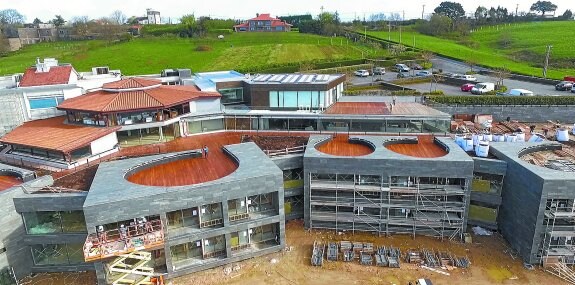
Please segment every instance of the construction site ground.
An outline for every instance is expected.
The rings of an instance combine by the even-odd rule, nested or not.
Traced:
[[[396,235],[388,237],[378,237],[369,233],[349,233],[337,234],[333,231],[304,230],[302,221],[291,221],[286,224],[287,245],[291,250],[265,256],[181,277],[170,281],[173,285],[196,284],[208,285],[215,284],[249,284],[253,285],[276,284],[372,284],[407,284],[419,278],[429,278],[435,284],[556,284],[566,284],[561,280],[537,267],[532,270],[525,269],[521,260],[517,257],[512,257],[505,242],[499,235],[487,236],[473,236],[473,244],[468,244],[439,240],[432,238],[418,236],[414,239],[407,235]],[[468,256],[472,263],[469,269],[455,269],[448,271],[449,276],[433,272],[402,260],[401,268],[391,268],[359,265],[358,261],[348,263],[341,261],[332,262],[324,260],[324,267],[313,267],[310,262],[313,244],[315,240],[324,242],[345,240],[363,242],[371,242],[375,245],[389,245],[402,248],[402,256],[409,249],[423,248],[450,252],[459,256]]]

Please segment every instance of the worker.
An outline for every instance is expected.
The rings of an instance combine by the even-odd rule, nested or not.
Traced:
[[[119,230],[120,238],[121,240],[125,240],[127,237],[127,230],[124,224],[121,224]]]
[[[145,217],[144,219],[145,226],[146,232],[148,232],[149,233],[154,231],[153,226],[150,220],[146,221]]]
[[[98,225],[97,233],[98,239],[100,242],[101,243],[107,243],[107,235],[105,231],[103,226],[101,224],[99,227]]]
[[[143,234],[145,229],[144,226],[146,219],[144,218],[140,218],[139,220],[138,218],[137,231],[135,231],[139,234]]]
[[[209,150],[207,145],[204,145],[203,150],[204,150],[205,158],[208,158],[208,154]]]
[[[395,95],[393,95],[392,99],[393,105],[395,105],[397,100],[397,96]]]

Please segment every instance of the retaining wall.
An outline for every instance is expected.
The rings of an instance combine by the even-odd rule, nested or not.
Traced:
[[[495,121],[501,121],[509,117],[513,120],[516,120],[526,122],[545,122],[549,120],[571,123],[575,122],[575,106],[541,106],[537,105],[521,106],[511,106],[509,105],[505,106],[501,105],[501,106],[488,105],[484,106],[478,105],[457,105],[449,106],[446,105],[442,106],[429,106],[435,109],[452,115],[457,114],[492,114]]]

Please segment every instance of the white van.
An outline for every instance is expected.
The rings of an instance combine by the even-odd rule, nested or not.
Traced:
[[[473,94],[478,95],[485,94],[491,91],[494,91],[495,89],[495,84],[493,83],[485,82],[483,83],[478,83],[469,91]]]
[[[467,75],[465,74],[463,75],[457,75],[456,79],[459,79],[469,81],[477,81],[477,78],[471,75]]]
[[[507,93],[504,95],[511,96],[534,96],[534,93],[531,91],[523,89],[512,89]]]

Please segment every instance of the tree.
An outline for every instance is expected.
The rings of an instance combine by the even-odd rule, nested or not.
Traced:
[[[3,55],[9,52],[10,50],[10,45],[8,40],[4,35],[3,33],[0,33],[0,55]]]
[[[138,23],[138,17],[134,16],[130,16],[132,17],[128,18],[126,22],[131,25],[137,25]]]
[[[505,67],[501,67],[503,68],[498,68],[494,70],[495,76],[497,78],[497,82],[496,85],[500,86],[504,86],[504,79],[506,79],[510,78],[511,74],[510,70]]]
[[[194,33],[197,26],[196,20],[194,14],[189,14],[182,16],[180,19],[180,25],[181,25],[183,29],[183,33],[189,37],[192,37]]]
[[[35,18],[33,22],[33,24],[37,26],[38,25],[42,23],[43,23],[39,18]]]
[[[552,12],[556,11],[557,7],[558,6],[549,1],[538,1],[534,3],[533,3],[530,9],[532,11],[534,11],[541,12],[542,16],[545,15],[546,12]]]
[[[65,21],[61,15],[55,15],[55,17],[51,22],[54,26],[59,27],[63,26],[66,21]]]
[[[430,65],[432,60],[433,59],[435,55],[431,52],[429,51],[425,51],[421,53],[420,56],[424,63],[424,65]]]
[[[417,26],[417,30],[421,33],[434,36],[438,36],[448,34],[452,30],[453,26],[453,21],[448,17],[443,15],[435,14],[431,16],[430,21],[420,24],[422,25]]]
[[[0,10],[0,24],[7,25],[12,25],[23,24],[25,20],[25,17],[16,10],[14,9],[7,9],[3,10]]]
[[[474,14],[475,19],[479,21],[479,22],[483,22],[486,18],[488,14],[488,11],[486,7],[482,6],[478,6]]]
[[[115,23],[119,25],[122,25],[126,23],[127,19],[126,15],[121,12],[123,11],[117,10],[111,14],[109,18]]]
[[[446,1],[442,2],[441,2],[439,6],[434,9],[434,12],[437,14],[443,15],[448,17],[453,20],[456,20],[465,16],[465,11],[460,3]]]
[[[72,18],[71,22],[72,28],[75,34],[82,37],[86,37],[89,33],[89,21],[90,23],[88,16],[78,16],[80,17],[76,17]]]
[[[573,12],[569,9],[568,9],[563,13],[562,18],[568,20],[573,18]]]

